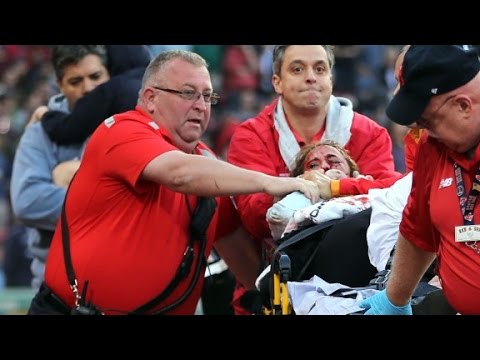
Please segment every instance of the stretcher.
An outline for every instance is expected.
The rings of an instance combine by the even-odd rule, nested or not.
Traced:
[[[307,239],[314,234],[333,225],[336,221],[331,222],[333,223],[328,223],[312,226],[297,233],[284,242],[279,244],[272,239],[265,239],[263,242],[263,256],[265,263],[270,264],[270,274],[266,275],[268,282],[268,295],[269,299],[268,303],[264,300],[263,314],[268,315],[293,315],[292,306],[287,284],[290,281],[308,280],[300,278],[315,254],[315,249],[311,251],[311,255],[306,264],[293,264],[292,260],[288,253],[289,246],[302,242],[303,239]],[[437,314],[448,315],[452,315],[456,313],[450,306],[443,295],[442,290],[427,283],[431,279],[428,276],[421,281],[412,298],[412,308],[414,315],[432,315]],[[367,289],[384,290],[389,279],[392,256],[386,269],[377,273],[375,277],[367,284],[363,287],[357,289]],[[262,294],[265,300],[265,294]],[[265,288],[260,291],[265,291]]]
[[[277,244],[273,239],[269,238],[264,240],[263,249],[264,259],[266,263],[270,263],[272,267],[271,273],[273,277],[271,287],[271,302],[270,307],[264,305],[264,313],[267,315],[286,315],[291,314],[292,310],[287,287],[287,283],[292,279],[291,261],[289,256],[283,251],[276,252]]]

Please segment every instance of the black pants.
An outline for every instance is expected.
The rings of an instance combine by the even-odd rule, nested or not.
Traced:
[[[45,284],[42,284],[38,292],[35,296],[32,301],[29,309],[27,315],[69,315],[71,312],[69,307],[60,299],[47,288]]]
[[[366,238],[366,233],[370,223],[371,209],[369,209],[340,220],[315,238],[309,239],[303,243],[297,243],[293,249],[285,251],[292,259],[292,273],[301,274],[301,280],[306,280],[316,275],[328,282],[333,283],[337,282],[352,287],[366,286],[378,271],[370,263],[368,256],[368,248]],[[309,260],[311,261],[305,269],[300,268]]]
[[[233,315],[234,313],[231,303],[235,286],[235,278],[229,269],[221,273],[209,276],[205,279],[202,294],[203,315]]]

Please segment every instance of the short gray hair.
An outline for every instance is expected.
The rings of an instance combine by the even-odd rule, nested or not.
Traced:
[[[143,89],[152,76],[153,77],[157,75],[167,63],[177,58],[196,66],[203,66],[208,68],[208,65],[204,58],[196,53],[188,51],[182,50],[173,50],[161,52],[151,61],[147,68],[143,77],[142,84]]]

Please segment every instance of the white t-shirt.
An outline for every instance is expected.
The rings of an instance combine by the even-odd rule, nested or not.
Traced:
[[[405,207],[411,190],[412,182],[412,172],[400,179],[389,188],[381,189],[371,189],[369,192],[372,208],[371,221],[367,233],[368,253],[371,264],[376,267],[379,271],[384,270],[393,248],[398,238],[399,230],[399,225],[401,221],[404,207]]]

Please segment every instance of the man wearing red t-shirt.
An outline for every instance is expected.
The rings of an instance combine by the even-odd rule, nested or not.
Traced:
[[[480,237],[478,196],[480,188],[480,76],[480,59],[476,48],[469,45],[424,45],[410,47],[405,56],[401,79],[401,87],[388,106],[387,115],[395,122],[405,125],[415,123],[426,130],[429,136],[421,138],[416,159],[412,190],[404,212],[391,275],[386,290],[363,302],[362,306],[368,309],[367,314],[411,314],[410,298],[418,282],[435,257],[438,256],[438,272],[445,295],[450,305],[461,314],[480,314]]]
[[[205,60],[195,53],[181,51],[161,52],[146,69],[136,109],[107,118],[93,134],[86,149],[80,168],[72,182],[65,201],[65,214],[57,225],[46,266],[45,283],[32,302],[29,313],[34,314],[69,313],[73,308],[75,313],[89,312],[94,307],[104,314],[154,313],[193,314],[201,294],[206,257],[217,239],[216,248],[238,278],[253,288],[258,265],[258,257],[252,249],[246,232],[239,226],[239,220],[228,197],[218,198],[215,212],[205,232],[190,230],[198,228],[196,211],[201,197],[236,195],[254,192],[265,192],[275,197],[297,190],[314,199],[318,199],[318,189],[314,183],[303,179],[282,179],[239,168],[208,156],[199,156],[211,152],[200,140],[209,123],[211,107],[219,98],[213,93],[210,77]]]

